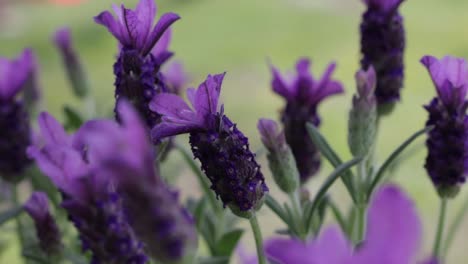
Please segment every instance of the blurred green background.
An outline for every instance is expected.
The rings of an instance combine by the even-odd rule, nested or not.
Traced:
[[[228,72],[221,95],[227,113],[250,138],[253,151],[261,148],[255,122],[261,117],[278,118],[278,111],[283,105],[282,100],[271,92],[268,60],[283,71],[292,70],[298,57],[305,56],[312,58],[314,75],[319,75],[332,59],[338,63],[335,77],[343,82],[346,91],[344,95],[334,97],[322,104],[319,111],[323,121],[321,131],[344,158],[350,157],[346,142],[347,118],[351,97],[355,88],[353,76],[359,65],[359,31],[360,15],[364,8],[363,4],[357,0],[158,0],[159,13],[172,11],[181,15],[182,19],[173,26],[173,40],[170,49],[176,52],[175,59],[183,61],[192,78],[192,85],[196,85],[210,73]],[[112,66],[116,53],[116,41],[104,28],[95,24],[92,18],[103,10],[110,9],[111,0],[89,0],[74,6],[61,6],[37,0],[17,1],[0,0],[0,56],[12,57],[20,53],[23,47],[32,47],[38,53],[41,69],[41,83],[44,89],[45,109],[61,117],[60,111],[64,103],[80,107],[79,103],[73,97],[64,74],[59,56],[51,42],[51,35],[57,27],[71,26],[76,46],[88,71],[95,95],[100,108],[109,112],[114,103]],[[448,54],[468,58],[468,1],[458,0],[410,0],[402,5],[401,11],[404,16],[407,33],[406,68],[405,88],[402,93],[402,100],[392,115],[382,119],[377,152],[378,160],[382,161],[398,144],[424,125],[426,114],[421,105],[428,103],[435,93],[429,76],[418,60],[424,55],[429,54],[439,57]],[[424,245],[420,252],[421,256],[429,254],[434,236],[438,202],[432,186],[423,168],[425,154],[423,139],[419,139],[406,154],[399,167],[393,171],[395,181],[404,187],[416,201],[425,228]],[[176,165],[181,159],[174,153],[165,169],[166,173],[177,176],[177,184],[183,191],[184,197],[199,194],[189,186],[196,183],[189,170]],[[457,235],[456,246],[451,250],[448,263],[465,263],[468,255],[464,245],[464,238],[468,231],[468,220]],[[265,237],[271,236],[280,223],[265,206],[259,215]],[[332,168],[325,161],[320,175],[309,182],[308,187],[312,195]],[[348,198],[339,183],[332,190],[344,208],[348,203]],[[0,263],[16,263],[16,247],[11,247],[7,254],[0,258]],[[464,192],[449,206],[452,216],[468,193]],[[282,196],[269,176],[267,180],[273,195]],[[243,239],[253,253],[252,236],[249,232]],[[137,0],[124,1],[130,7],[135,7]],[[265,159],[261,158],[262,167],[267,168]]]

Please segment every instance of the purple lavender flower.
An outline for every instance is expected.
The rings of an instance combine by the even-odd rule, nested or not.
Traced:
[[[179,96],[166,93],[156,95],[149,107],[162,116],[162,122],[154,127],[151,132],[153,140],[158,141],[162,138],[184,133],[190,133],[190,143],[194,157],[200,160],[202,169],[212,183],[211,187],[221,199],[224,205],[230,207],[232,211],[240,216],[250,217],[253,212],[261,206],[265,194],[268,190],[258,164],[255,159],[255,155],[249,149],[248,140],[231,120],[224,115],[223,106],[219,110],[218,102],[224,74],[210,75],[196,90],[192,88],[187,91],[187,95],[194,109],[193,111]]]
[[[320,102],[329,96],[343,92],[343,87],[339,82],[331,79],[331,76],[335,68],[335,64],[330,64],[323,75],[320,80],[315,80],[309,72],[310,63],[308,59],[303,58],[299,60],[296,66],[297,76],[291,81],[287,81],[282,77],[277,69],[272,67],[273,76],[272,87],[275,92],[285,98],[287,103],[281,117],[287,142],[291,148],[295,158],[300,174],[301,182],[304,183],[320,169],[320,153],[308,135],[305,125],[308,121],[317,127],[320,127],[320,118],[317,112],[317,108]]]
[[[404,67],[403,60],[405,44],[405,33],[403,25],[403,19],[397,9],[404,0],[363,0],[367,7],[367,11],[363,14],[360,28],[361,34],[361,51],[362,55],[361,64],[362,68],[366,70],[372,65],[377,73],[377,86],[375,92],[380,110],[382,113],[391,109],[386,109],[382,106],[393,106],[395,102],[400,99],[400,91],[403,85],[404,73]]]
[[[54,218],[49,210],[48,198],[46,194],[42,192],[34,192],[26,203],[25,202],[24,208],[34,221],[36,229],[37,236],[39,239],[39,244],[41,249],[49,256],[54,255],[60,253],[62,248],[61,237],[60,232]]]
[[[31,162],[26,153],[26,149],[30,143],[31,133],[30,134],[29,116],[22,100],[17,99],[17,94],[26,87],[33,71],[33,58],[31,50],[26,49],[18,59],[9,60],[5,58],[0,58],[0,153],[0,173],[4,179],[12,181],[18,179],[18,177]]]
[[[378,263],[391,264],[414,263],[414,258],[418,251],[420,245],[422,232],[420,220],[415,207],[410,198],[397,187],[392,185],[385,185],[376,193],[369,207],[367,219],[367,233],[364,243],[357,249],[353,249],[346,237],[337,226],[327,227],[317,239],[305,242],[294,239],[286,239],[282,238],[272,239],[266,242],[265,249],[267,257],[276,263],[287,264],[293,263],[314,264],[374,264]]]
[[[178,204],[178,194],[170,189],[154,169],[154,156],[153,149],[147,137],[147,131],[138,115],[127,102],[123,101],[118,106],[119,113],[122,119],[122,124],[121,128],[114,128],[116,124],[103,121],[90,122],[83,127],[80,137],[83,144],[87,146],[88,155],[93,158],[98,167],[99,174],[105,177],[114,179],[119,193],[123,198],[123,204],[127,212],[129,222],[138,238],[142,241],[146,252],[162,263],[178,263],[184,259],[190,259],[195,252],[197,245],[197,235],[193,219],[184,208]]]
[[[95,161],[95,152],[88,151],[88,146],[84,145],[79,135],[84,133],[82,128],[74,135],[67,135],[62,127],[53,117],[46,113],[42,113],[38,119],[43,142],[29,148],[28,152],[36,161],[43,173],[47,175],[62,193],[63,199],[61,206],[68,212],[69,218],[77,228],[82,245],[83,251],[91,250],[92,254],[92,263],[147,263],[147,258],[143,252],[143,245],[136,238],[133,231],[128,224],[127,217],[123,209],[122,199],[111,179],[97,169]],[[109,137],[113,131],[108,129]],[[115,130],[118,125],[114,125]]]
[[[438,96],[431,101],[425,108],[429,112],[429,117],[426,126],[435,126],[430,132],[426,143],[428,148],[428,155],[426,159],[425,167],[433,183],[436,187],[440,195],[444,197],[456,195],[459,189],[459,186],[465,182],[468,168],[468,119],[466,112],[468,104],[465,98],[467,93],[468,85],[468,66],[464,59],[451,57],[447,56],[439,60],[431,56],[426,56],[421,59],[421,63],[427,68],[430,74],[437,91]]]
[[[113,6],[115,12],[117,16],[116,21],[109,11],[104,11],[95,18],[96,23],[103,25],[110,31],[119,42],[120,50],[117,61],[114,65],[114,73],[116,77],[115,84],[116,88],[115,95],[117,101],[116,106],[121,98],[127,98],[135,107],[151,129],[159,120],[159,116],[152,112],[148,108],[148,104],[153,96],[157,93],[166,92],[166,88],[163,82],[159,70],[162,64],[172,56],[171,52],[167,51],[170,39],[169,26],[180,18],[175,13],[167,13],[161,16],[161,17],[152,30],[151,29],[156,13],[156,6],[153,0],[140,0],[135,10],[127,9],[123,4],[121,7]],[[120,119],[115,108],[117,120]]]
[[[71,85],[76,96],[82,98],[86,96],[89,90],[88,81],[78,55],[73,46],[72,43],[71,33],[69,28],[63,27],[65,28],[58,29],[53,36],[53,40],[59,51],[61,55],[66,71],[68,77]]]

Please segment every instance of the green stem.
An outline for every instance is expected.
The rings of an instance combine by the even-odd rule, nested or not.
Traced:
[[[445,223],[447,204],[447,199],[443,198],[441,198],[440,212],[439,215],[438,224],[433,250],[433,256],[438,258],[441,257],[441,244],[443,235],[443,231]]]
[[[19,240],[21,248],[21,252],[24,248],[25,243],[23,234],[24,233],[23,226],[21,222],[20,216],[18,216],[15,218],[16,222],[16,230]],[[17,206],[21,203],[19,201],[18,186],[16,185],[14,186],[13,187],[12,200],[15,206]]]
[[[289,193],[289,195],[292,205],[295,216],[294,215],[296,225],[297,225],[300,238],[304,239],[307,234],[304,227],[302,207],[300,203],[299,192],[299,190],[294,191],[296,192]]]
[[[366,207],[368,207],[364,204],[356,204],[357,220],[356,225],[357,223],[356,230],[356,234],[355,245],[357,245],[361,242],[363,241],[365,233],[366,219]]]
[[[263,240],[260,228],[257,219],[255,212],[250,219],[250,222],[252,230],[253,231],[256,244],[257,253],[258,257],[258,263],[261,264],[267,264],[263,248]]]
[[[447,255],[455,236],[457,231],[462,223],[468,211],[468,195],[467,198],[464,202],[462,207],[455,217],[448,230],[443,249],[443,253],[445,257]]]

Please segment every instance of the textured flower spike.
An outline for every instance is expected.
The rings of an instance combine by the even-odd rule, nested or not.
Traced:
[[[468,105],[466,98],[468,86],[468,66],[464,59],[451,57],[447,56],[439,60],[431,56],[426,56],[421,59],[421,63],[426,67],[430,74],[437,91],[438,97],[434,98],[425,108],[429,114],[429,118],[426,125],[435,127],[429,132],[429,136],[427,141],[428,155],[426,159],[425,167],[433,183],[436,187],[441,197],[451,197],[458,193],[460,185],[465,182],[468,169],[468,119],[466,114],[466,110]]]
[[[0,174],[5,180],[14,181],[18,179],[18,177],[31,162],[26,153],[26,149],[30,143],[31,134],[30,130],[29,117],[23,101],[17,98],[17,94],[23,89],[27,87],[33,71],[33,58],[31,50],[26,49],[18,59],[9,60],[5,58],[0,58]]]
[[[377,129],[376,98],[375,97],[374,92],[376,84],[376,73],[371,65],[367,71],[360,70],[356,73],[357,93],[353,98],[353,105],[349,115],[348,127],[349,131],[348,136],[348,144],[353,155],[363,157],[370,152],[375,141]]]
[[[360,28],[361,34],[361,50],[362,56],[361,63],[361,67],[367,70],[372,64],[377,74],[377,84],[375,92],[379,108],[379,113],[384,113],[391,110],[395,102],[400,99],[400,91],[403,85],[404,73],[404,67],[403,62],[405,43],[405,33],[403,25],[403,19],[398,10],[399,6],[405,0],[363,0],[367,7],[367,11],[363,14]]]
[[[39,240],[39,244],[41,249],[45,253],[50,256],[54,255],[59,254],[62,249],[61,236],[57,225],[54,219],[49,210],[48,198],[46,194],[42,192],[34,192],[26,203],[25,202],[24,208],[34,221],[36,229],[37,236]]]
[[[120,50],[117,61],[114,65],[115,87],[116,107],[119,99],[125,98],[130,101],[144,119],[149,129],[159,122],[159,116],[155,114],[148,109],[148,104],[155,94],[167,91],[160,72],[159,72],[161,65],[171,57],[172,53],[167,50],[170,40],[170,32],[169,27],[181,17],[173,13],[165,13],[151,30],[156,13],[156,6],[153,0],[140,0],[135,10],[128,9],[121,5],[121,7],[113,6],[115,12],[117,16],[117,21],[109,11],[104,11],[95,18],[96,23],[103,25],[114,35],[119,42]],[[117,120],[119,120],[116,108],[115,109]]]
[[[68,77],[71,85],[76,96],[83,98],[88,94],[89,90],[88,80],[83,68],[79,57],[77,53],[72,44],[71,32],[69,28],[61,28],[56,31],[53,37],[53,40],[59,51],[61,55],[66,71]]]
[[[377,191],[369,206],[367,218],[367,233],[363,244],[357,249],[353,249],[346,237],[337,226],[327,227],[317,239],[305,242],[294,239],[272,239],[266,242],[265,249],[267,257],[275,263],[287,264],[292,263],[315,264],[374,264],[379,263],[392,264],[415,263],[413,258],[417,255],[421,242],[422,230],[420,220],[413,202],[404,192],[394,185],[386,185]]]
[[[83,129],[92,125],[95,121],[90,121],[74,135],[67,135],[62,127],[53,117],[46,113],[42,113],[39,118],[39,123],[43,143],[29,147],[28,152],[36,161],[42,172],[47,175],[62,193],[63,201],[61,205],[67,212],[78,231],[83,250],[92,252],[92,263],[113,263],[120,264],[133,263],[142,264],[147,262],[147,258],[143,252],[143,245],[136,238],[127,221],[127,217],[123,210],[122,199],[111,179],[96,169],[96,153],[88,151],[82,140]],[[113,122],[105,122],[108,135],[112,137],[112,133],[119,127]]]
[[[257,126],[260,133],[263,144],[268,149],[268,153],[267,157],[269,162],[270,169],[274,177],[275,182],[279,186],[281,190],[287,193],[293,193],[299,186],[299,174],[294,157],[289,147],[286,142],[284,132],[279,130],[278,126],[275,121],[267,119],[260,119]]]
[[[123,198],[123,203],[130,223],[138,238],[143,242],[146,252],[162,263],[185,263],[193,257],[197,247],[197,235],[194,221],[185,209],[179,205],[177,192],[172,192],[163,180],[156,172],[154,168],[154,156],[153,149],[148,139],[146,129],[138,115],[126,101],[121,101],[118,107],[119,113],[122,119],[122,126],[114,129],[105,121],[96,121],[84,126],[80,135],[81,142],[88,147],[88,154],[94,159],[96,170],[104,177],[114,179],[118,192]]]
[[[272,87],[275,92],[285,98],[286,102],[286,106],[282,113],[281,119],[284,126],[284,131],[287,142],[291,148],[295,158],[300,175],[301,182],[304,183],[320,169],[320,155],[318,150],[310,138],[306,130],[306,123],[309,122],[318,127],[320,124],[320,118],[317,112],[317,108],[320,102],[329,96],[343,92],[343,86],[338,82],[331,79],[331,77],[335,68],[335,64],[330,64],[323,75],[320,80],[315,80],[309,71],[310,63],[308,59],[300,59],[296,65],[297,75],[291,82],[285,81],[276,68],[272,67],[273,78],[272,83]]]
[[[165,93],[157,95],[150,104],[150,108],[162,116],[162,122],[154,127],[151,132],[153,140],[158,141],[165,137],[186,133],[190,133],[190,142],[194,156],[199,159],[203,170],[212,183],[211,187],[221,199],[225,206],[229,206],[234,213],[240,216],[249,218],[262,204],[264,196],[268,190],[258,164],[255,159],[255,155],[249,149],[248,140],[230,119],[224,115],[223,108],[218,109],[218,101],[224,74],[218,74],[207,78],[196,90],[192,88],[187,91],[187,95],[194,109],[193,111],[179,96]]]

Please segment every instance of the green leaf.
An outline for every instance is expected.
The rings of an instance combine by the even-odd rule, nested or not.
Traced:
[[[200,232],[205,240],[212,254],[213,252],[213,255],[215,251],[217,246],[216,243],[217,233],[216,222],[217,220],[215,216],[211,214],[206,214],[206,215],[200,225]]]
[[[70,131],[74,131],[78,129],[83,123],[83,119],[78,112],[74,110],[74,109],[67,105],[66,104],[63,108],[63,112],[65,116],[65,123],[64,125],[66,129]]]
[[[17,206],[19,207],[14,207],[0,213],[0,226],[13,219],[19,215],[23,212],[23,207],[21,206]]]
[[[312,207],[309,213],[310,214],[306,216],[307,231],[308,229],[309,231],[312,226],[312,222],[314,213],[320,204],[321,201],[327,192],[328,190],[333,184],[340,176],[342,174],[353,166],[361,162],[362,158],[355,158],[343,164],[342,164],[335,169],[328,177],[319,190],[314,199],[312,205]]]
[[[236,229],[226,233],[218,240],[215,252],[215,256],[231,256],[239,241],[244,231],[241,229]]]
[[[378,184],[379,182],[383,177],[386,170],[397,157],[414,141],[420,136],[427,133],[428,132],[433,128],[432,126],[428,126],[423,129],[420,130],[415,133],[402,143],[398,148],[393,151],[376,173],[370,186],[369,187],[367,195],[367,200],[371,198],[372,193]]]
[[[306,128],[311,139],[320,151],[320,152],[333,166],[333,167],[337,168],[343,163],[339,156],[336,153],[330,146],[326,140],[314,125],[310,123],[306,123]],[[357,201],[354,188],[352,181],[353,176],[351,171],[346,171],[341,178],[349,193],[354,202]]]
[[[207,202],[205,198],[202,198],[198,203],[196,207],[194,208],[193,215],[196,221],[197,229],[200,229],[201,223],[202,223],[204,218],[204,214]]]
[[[298,224],[295,220],[294,222],[294,213],[291,207],[286,203],[284,203],[284,209],[285,207],[286,214],[288,221],[287,220],[289,230],[293,233],[295,237],[299,237],[299,233],[297,230],[299,223]]]
[[[268,194],[266,196],[265,203],[276,215],[282,219],[285,224],[289,226],[289,221],[287,216],[280,204],[272,197]]]

